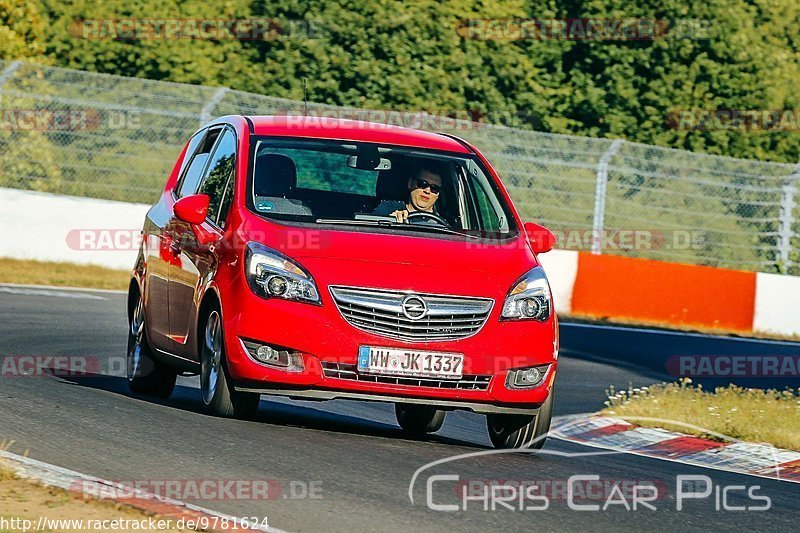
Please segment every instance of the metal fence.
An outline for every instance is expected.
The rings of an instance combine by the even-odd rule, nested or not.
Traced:
[[[720,157],[622,141],[551,134],[444,118],[420,113],[357,110],[246,93],[227,89],[122,77],[16,62],[0,62],[0,186],[134,202],[154,202],[185,140],[201,124],[216,116],[228,114],[286,114],[318,116],[346,116],[454,133],[477,145],[498,169],[524,219],[544,223],[557,233],[560,247],[740,269],[800,274],[798,211],[796,199],[800,166]]]

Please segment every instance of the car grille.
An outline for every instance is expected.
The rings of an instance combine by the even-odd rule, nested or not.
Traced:
[[[487,390],[491,377],[490,375],[465,375],[456,380],[446,379],[388,376],[358,373],[356,365],[350,364],[327,362],[322,362],[323,372],[326,377],[366,382],[425,387],[444,389],[471,390]]]
[[[354,327],[381,336],[410,341],[436,341],[461,339],[474,334],[479,331],[486,321],[494,303],[491,299],[409,293],[347,287],[331,287],[332,296],[343,317]],[[409,298],[414,298],[417,305],[421,299],[428,311],[420,318],[410,318],[404,311],[404,302]]]

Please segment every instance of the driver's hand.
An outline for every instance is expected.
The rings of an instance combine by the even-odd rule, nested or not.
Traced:
[[[402,223],[407,222],[408,217],[409,215],[409,211],[404,209],[405,210],[397,210],[391,213],[392,214],[390,215],[395,217],[398,223]]]

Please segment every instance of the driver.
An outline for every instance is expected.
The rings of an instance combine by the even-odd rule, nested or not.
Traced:
[[[406,222],[410,213],[419,212],[426,212],[435,214],[434,207],[442,190],[442,179],[440,175],[430,170],[422,168],[416,174],[408,180],[409,193],[406,201],[384,201],[375,209],[374,214],[384,216],[394,216],[398,222]]]

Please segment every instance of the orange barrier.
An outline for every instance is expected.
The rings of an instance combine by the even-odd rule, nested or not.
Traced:
[[[700,266],[669,263],[652,260],[609,255],[593,255],[581,252],[578,258],[578,270],[572,296],[572,313],[597,317],[604,317],[746,332],[752,332],[755,303],[756,273]]]

